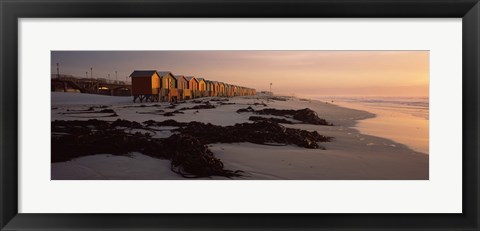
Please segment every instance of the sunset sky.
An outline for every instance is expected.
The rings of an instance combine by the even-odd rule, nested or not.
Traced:
[[[254,88],[258,91],[269,90],[269,83],[272,83],[272,91],[276,94],[292,95],[305,97],[326,96],[428,96],[429,80],[429,51],[423,51],[52,51],[51,68],[52,74],[56,74],[56,63],[60,64],[60,74],[68,74],[80,77],[90,76],[90,67],[93,67],[94,78],[106,78],[110,73],[110,79],[115,80],[115,71],[118,71],[118,80],[124,80],[134,70],[149,70],[170,71],[175,74],[189,75]]]

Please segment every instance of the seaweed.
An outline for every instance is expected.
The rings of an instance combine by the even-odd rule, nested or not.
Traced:
[[[196,122],[178,122],[174,120],[157,121],[149,120],[142,123],[120,119],[111,122],[93,119],[85,121],[68,121],[56,120],[51,122],[52,134],[52,162],[61,162],[88,155],[100,154],[127,155],[132,152],[139,152],[155,158],[167,159],[171,161],[171,170],[184,177],[208,177],[213,176],[236,177],[242,176],[242,171],[226,170],[221,160],[215,157],[207,145],[213,143],[229,143],[248,142],[267,145],[275,144],[291,144],[310,149],[325,149],[317,142],[329,142],[332,138],[321,135],[316,132],[287,128],[273,121],[260,121],[252,123],[244,123],[231,126],[221,126]],[[173,131],[179,132],[167,138],[153,138],[150,133],[132,132],[125,131],[135,129],[141,129],[149,131],[157,131],[153,128],[162,126],[171,126],[179,127]]]

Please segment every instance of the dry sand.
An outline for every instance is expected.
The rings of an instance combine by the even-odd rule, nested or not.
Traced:
[[[335,137],[334,142],[322,143],[326,150],[301,148],[296,146],[270,146],[247,143],[221,144],[211,144],[210,148],[217,157],[221,159],[227,169],[246,171],[245,177],[235,179],[253,180],[262,179],[321,180],[387,179],[425,180],[429,178],[429,156],[413,150],[407,146],[382,137],[362,134],[356,128],[359,122],[376,116],[369,112],[347,108],[319,101],[304,101],[295,98],[287,101],[273,101],[255,97],[240,97],[230,98],[231,105],[221,105],[214,109],[189,110],[171,117],[149,114],[140,114],[136,112],[152,112],[156,109],[149,107],[124,107],[134,105],[131,97],[114,97],[73,93],[53,93],[52,95],[52,120],[68,120],[89,119],[88,115],[76,116],[60,114],[68,109],[84,109],[91,105],[108,105],[118,113],[119,117],[103,118],[98,119],[115,120],[119,118],[141,122],[152,119],[159,121],[173,119],[182,122],[196,121],[221,125],[230,125],[247,122],[251,113],[235,113],[240,108],[245,108],[250,104],[264,102],[269,106],[251,106],[255,109],[269,108],[284,109],[298,109],[309,108],[336,126],[323,126],[303,124],[282,124],[287,127],[318,131],[320,134]],[[156,160],[134,152],[131,157],[113,156],[106,154],[104,155],[86,156],[66,162],[52,164],[52,179],[184,179],[170,171],[168,161],[164,160]],[[195,106],[192,102],[179,105],[177,108]],[[203,178],[206,179],[226,179],[222,177]],[[153,103],[143,103],[148,105]]]

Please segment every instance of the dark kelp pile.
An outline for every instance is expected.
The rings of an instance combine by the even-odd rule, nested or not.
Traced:
[[[189,110],[206,109],[211,109],[216,108],[216,107],[208,102],[207,102],[204,104],[196,105],[192,107],[184,107],[179,110]]]
[[[333,124],[329,123],[324,119],[318,117],[318,114],[314,111],[308,108],[297,110],[282,110],[270,108],[263,109],[259,110],[255,110],[250,106],[247,108],[237,110],[237,113],[251,112],[255,114],[263,115],[267,115],[282,116],[295,119],[307,124],[322,125],[333,126]]]
[[[180,128],[174,130],[181,133],[190,135],[198,139],[202,144],[219,143],[229,143],[248,142],[258,144],[276,143],[287,144],[293,144],[301,147],[315,149],[325,149],[316,142],[326,142],[331,141],[331,137],[324,136],[315,131],[312,132],[293,128],[287,128],[275,122],[267,121],[262,121],[251,123],[236,124],[232,126],[219,126],[208,123],[194,122],[185,123],[177,122],[173,120],[169,120],[161,122],[157,122],[150,120],[143,123],[149,126],[175,126]]]
[[[98,154],[126,155],[132,152],[139,152],[152,157],[171,160],[171,170],[187,178],[217,176],[233,177],[237,176],[241,176],[241,171],[233,171],[224,169],[223,163],[213,155],[206,145],[202,144],[195,138],[186,134],[176,134],[164,139],[152,138],[150,133],[129,133],[128,130],[135,129],[140,129],[153,130],[139,123],[123,120],[118,120],[114,122],[110,122],[98,120],[90,120],[86,121],[52,121],[52,162],[60,162],[70,160],[77,157]]]
[[[218,102],[227,102],[230,100],[227,98],[212,98],[214,99],[210,99],[210,101],[215,102],[215,101]]]
[[[185,177],[200,177],[219,176],[232,177],[241,176],[241,171],[235,171],[224,169],[223,163],[213,155],[207,144],[216,143],[226,143],[249,142],[259,144],[294,144],[303,148],[325,149],[316,142],[330,142],[331,137],[322,136],[315,131],[312,132],[298,129],[286,128],[273,121],[262,121],[251,123],[236,124],[232,126],[220,126],[196,122],[187,123],[170,120],[159,122],[151,120],[141,123],[119,119],[113,122],[92,119],[85,121],[52,121],[52,162],[60,162],[70,160],[77,157],[89,155],[100,154],[126,155],[132,152],[139,152],[152,157],[171,160],[171,170]],[[167,138],[153,138],[150,132],[130,132],[134,129],[142,129],[147,131],[154,132],[161,126],[176,126],[175,134]]]
[[[266,121],[278,123],[293,124],[293,122],[285,119],[275,118],[269,118],[257,116],[250,116],[249,119],[251,121]]]
[[[108,115],[103,115],[89,116],[90,118],[95,117],[93,118],[106,117],[116,117],[118,116],[116,112],[112,109],[108,109],[107,106],[99,106],[97,107],[89,107],[88,109],[72,110],[67,109],[67,112],[59,113],[70,117],[78,117],[79,115],[94,114],[106,114]],[[102,110],[95,110],[95,108],[99,108]]]
[[[168,112],[164,113],[163,116],[174,116],[176,114],[183,114],[185,113],[178,110],[174,110],[176,111]]]
[[[154,107],[159,107],[163,106],[159,104],[146,105],[143,104],[139,105],[132,105],[122,107],[124,108],[139,108]]]

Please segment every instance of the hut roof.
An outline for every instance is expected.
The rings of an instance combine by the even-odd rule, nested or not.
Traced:
[[[206,82],[207,81],[203,78],[197,78],[197,79],[198,82],[202,81],[202,80]]]
[[[154,74],[158,72],[154,70],[135,70],[131,73],[130,77],[150,77],[154,75]]]
[[[185,76],[183,75],[174,75],[174,78],[177,80],[181,78],[184,78],[185,80]]]
[[[169,74],[171,74],[173,77],[173,74],[169,71],[157,71],[157,72],[161,78],[162,77],[163,77]]]
[[[192,78],[193,79],[198,82],[198,80],[193,76],[187,76],[185,77],[189,82]]]

